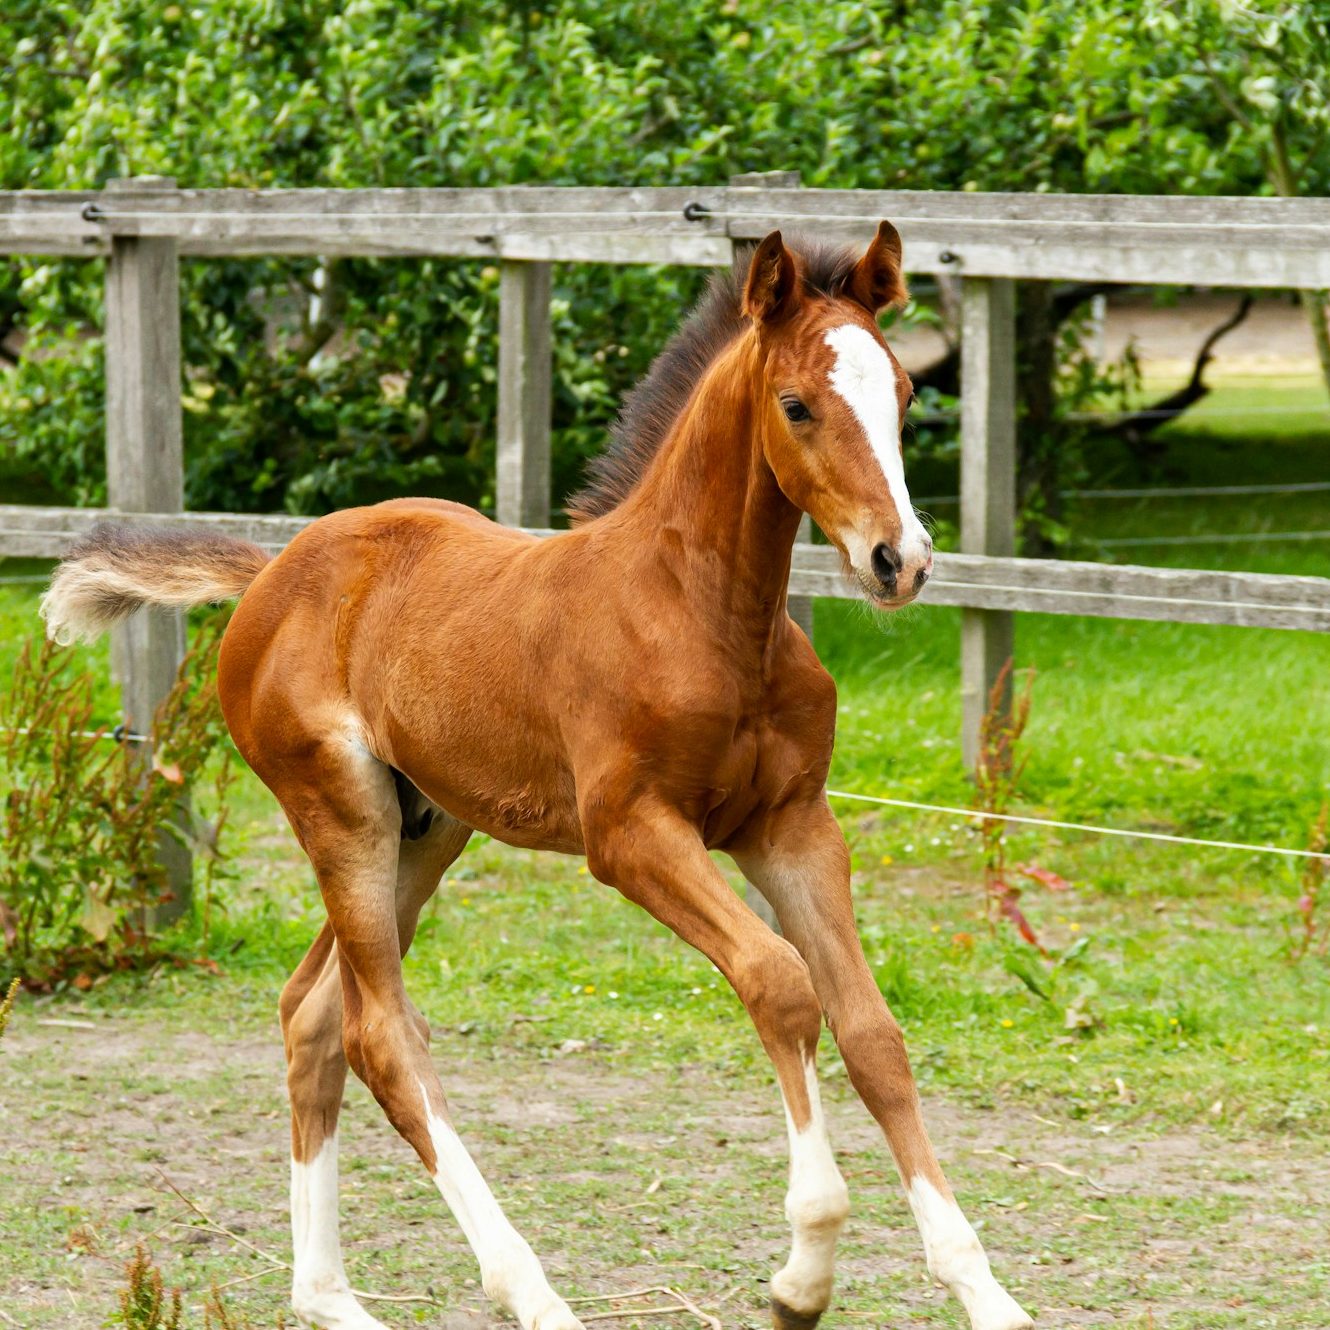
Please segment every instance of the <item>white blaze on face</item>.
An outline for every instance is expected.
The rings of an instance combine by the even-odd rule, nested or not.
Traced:
[[[825,340],[837,357],[828,379],[832,387],[848,405],[861,426],[882,471],[899,516],[902,532],[899,554],[906,565],[924,561],[928,552],[928,540],[911,504],[900,447],[900,429],[896,369],[886,350],[868,330],[856,324],[846,324],[825,332]],[[862,534],[855,533],[864,549],[847,549],[856,567],[867,567],[869,550]]]
[[[531,1247],[510,1224],[472,1158],[448,1121],[433,1111],[425,1085],[421,1084],[428,1131],[436,1156],[435,1182],[479,1261],[483,1286],[488,1296],[512,1313],[526,1330],[584,1330],[580,1321],[552,1290]]]
[[[992,1275],[987,1257],[973,1229],[956,1203],[946,1198],[925,1178],[917,1175],[911,1182],[907,1195],[924,1244],[929,1272],[961,1301],[967,1312],[974,1330],[1021,1330],[1032,1325],[1032,1321]]]

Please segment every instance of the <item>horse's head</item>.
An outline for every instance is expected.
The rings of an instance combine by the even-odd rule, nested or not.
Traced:
[[[894,609],[912,601],[932,571],[932,543],[911,506],[904,475],[900,431],[913,389],[877,326],[878,311],[907,297],[901,271],[901,242],[895,229],[884,220],[864,256],[849,268],[830,294],[808,291],[802,278],[799,257],[786,248],[778,231],[766,237],[753,255],[744,294],[744,312],[752,319],[758,339],[765,457],[783,493],[816,522],[845,557],[862,588],[877,606]]]

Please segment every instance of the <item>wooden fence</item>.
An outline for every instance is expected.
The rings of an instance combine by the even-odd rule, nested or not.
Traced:
[[[550,525],[550,265],[560,261],[728,266],[736,246],[778,227],[866,245],[879,219],[891,218],[902,234],[908,272],[956,275],[962,287],[960,554],[940,555],[923,601],[963,607],[962,680],[964,758],[972,763],[988,688],[1013,644],[1014,610],[1330,631],[1330,580],[1015,558],[1014,280],[1027,279],[1330,289],[1330,200],[1073,196],[800,189],[789,173],[736,177],[728,186],[688,188],[566,188],[299,190],[182,190],[160,176],[111,181],[101,192],[0,192],[0,252],[100,259],[106,270],[108,511],[0,505],[0,555],[54,557],[106,512],[132,514],[144,521],[235,532],[277,549],[303,524],[302,518],[183,513],[178,276],[179,258],[278,255],[483,258],[502,265],[496,502],[499,521],[541,531]],[[184,642],[180,616],[146,613],[117,634],[113,656],[129,717],[142,726],[169,685]],[[857,596],[841,576],[835,552],[803,541],[796,547],[791,585],[794,610],[803,617],[811,596]],[[183,887],[189,864],[183,860],[172,871]]]

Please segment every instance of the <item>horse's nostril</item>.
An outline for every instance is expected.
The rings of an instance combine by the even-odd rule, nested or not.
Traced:
[[[902,559],[897,551],[884,543],[875,546],[871,554],[871,564],[874,574],[884,586],[893,587],[902,565]]]
[[[914,586],[916,591],[922,588],[929,578],[932,564],[930,559],[929,564],[921,567],[917,570],[914,581]]]

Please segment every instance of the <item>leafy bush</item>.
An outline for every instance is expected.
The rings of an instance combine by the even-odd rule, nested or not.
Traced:
[[[193,846],[206,910],[218,857],[217,845],[231,776],[230,750],[214,692],[215,655],[221,627],[206,628],[182,664],[176,684],[159,709],[153,725],[150,766],[128,744],[112,742],[106,730],[92,728],[94,676],[73,666],[70,652],[46,642],[36,649],[26,646],[0,713],[0,976],[21,978],[28,987],[46,989],[67,981],[85,988],[97,973],[140,965],[160,955],[162,942],[153,913],[171,894],[155,850],[162,835],[181,836]],[[178,825],[191,792],[202,787],[206,777],[219,814],[211,825],[189,812],[187,827]]]
[[[808,186],[1184,193],[1325,192],[1330,184],[1323,71],[1330,42],[1317,6],[1260,0],[1239,8],[1201,0],[953,0],[895,5],[686,0],[665,7],[638,0],[441,0],[221,5],[11,0],[0,14],[0,49],[13,53],[0,88],[0,188],[95,188],[111,176],[160,171],[187,187],[718,184],[737,171],[797,168]],[[491,503],[497,287],[494,268],[477,262],[271,259],[187,262],[181,272],[189,506],[313,513],[402,492],[443,494],[484,506]],[[0,472],[32,498],[93,503],[103,500],[100,264],[12,260],[0,264],[0,340],[18,348],[18,368],[0,375]],[[626,387],[641,373],[696,289],[700,274],[562,265],[556,271],[553,449],[556,501],[574,487]],[[1052,495],[1075,480],[1079,441],[1055,412],[1030,411],[1049,391],[1050,355],[1035,356],[1043,368],[1022,381],[1022,490],[1036,547],[1065,541]],[[322,313],[310,314],[319,270]]]

